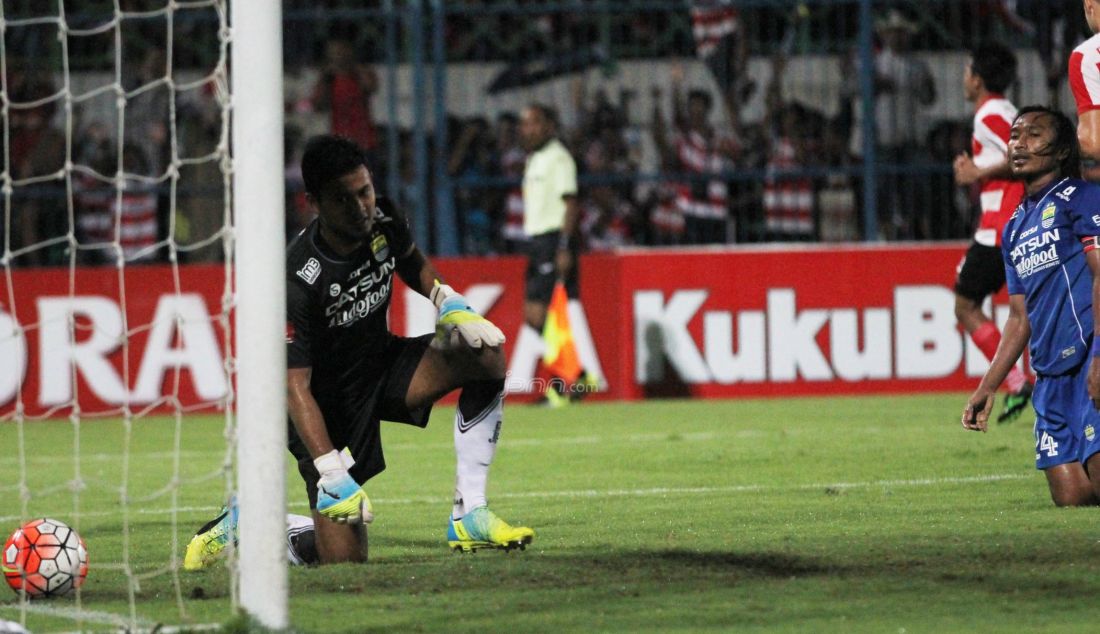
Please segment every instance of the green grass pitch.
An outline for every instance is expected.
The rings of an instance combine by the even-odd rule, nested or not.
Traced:
[[[509,406],[490,483],[490,500],[503,518],[535,527],[538,539],[524,552],[451,553],[444,541],[454,471],[451,408],[438,408],[427,431],[388,423],[383,429],[389,468],[366,487],[375,505],[369,564],[290,569],[291,621],[300,632],[486,631],[1096,632],[1095,598],[1100,590],[1100,516],[1095,509],[1055,509],[1033,464],[1032,413],[983,435],[963,431],[958,422],[965,395],[941,395],[720,401],[655,401],[623,404],[587,403],[561,410]],[[231,621],[226,567],[181,576],[182,617],[172,574],[159,574],[202,522],[212,516],[225,485],[216,475],[223,460],[222,418],[190,417],[182,427],[178,533],[174,543],[167,496],[134,502],[126,541],[118,502],[124,466],[118,455],[123,436],[117,421],[87,421],[80,434],[80,469],[87,486],[79,498],[81,527],[93,564],[81,598],[34,602],[24,616],[14,594],[0,588],[0,619],[25,620],[34,632],[111,629],[107,613],[130,617],[131,598],[119,563],[127,547],[141,585],[132,598],[139,624],[204,625]],[[73,430],[68,421],[27,423],[32,513],[72,520]],[[137,501],[166,487],[172,475],[172,421],[154,418],[134,424],[127,493]],[[16,426],[0,425],[1,530],[15,530],[20,512]],[[304,512],[301,479],[291,471],[288,481],[292,512]]]

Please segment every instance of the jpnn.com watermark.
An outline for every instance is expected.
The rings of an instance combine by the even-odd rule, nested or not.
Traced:
[[[596,393],[604,390],[605,386],[602,381],[594,377],[587,378],[583,376],[572,383],[559,377],[547,378],[536,377],[532,378],[521,378],[512,376],[511,372],[507,372],[505,379],[505,391],[511,393],[532,393],[541,394],[551,390],[563,395],[584,395]]]

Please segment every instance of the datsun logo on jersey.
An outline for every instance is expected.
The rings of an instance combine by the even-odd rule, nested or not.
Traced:
[[[1021,278],[1025,278],[1037,272],[1057,265],[1059,261],[1057,250],[1057,242],[1060,236],[1059,229],[1053,229],[1032,237],[1018,244],[1012,249],[1010,256],[1017,274]]]
[[[336,291],[333,298],[325,306],[325,314],[328,319],[328,325],[346,327],[369,315],[383,305],[390,296],[393,278],[388,276],[395,268],[395,262],[391,259],[380,264],[377,270],[368,270],[366,265],[352,272],[349,276],[349,280],[353,280],[345,290],[333,283]]]

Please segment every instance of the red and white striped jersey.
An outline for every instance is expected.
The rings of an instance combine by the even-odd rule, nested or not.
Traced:
[[[776,176],[777,171],[802,167],[796,150],[789,138],[781,137],[775,142],[767,167],[768,174],[764,186],[764,203],[765,226],[768,233],[805,237],[812,236],[814,231],[814,182],[808,177],[792,177],[780,178]]]
[[[676,202],[683,215],[711,219],[725,219],[728,214],[728,187],[725,181],[716,178],[709,180],[695,180],[691,182],[678,184],[676,188]],[[710,141],[697,131],[692,130],[676,135],[674,143],[681,171],[691,174],[711,174],[719,177],[732,166],[730,161],[715,149],[723,143],[717,139]]]
[[[737,9],[733,8],[731,0],[696,0],[692,2],[691,13],[694,38],[696,42],[696,50],[699,57],[706,58],[714,51],[723,37],[737,32],[740,24]]]
[[[1007,146],[1010,134],[1011,123],[1017,112],[1016,107],[1001,95],[993,95],[978,105],[974,117],[971,147],[974,164],[981,170],[1007,161]],[[999,246],[1004,227],[1024,195],[1024,185],[1019,181],[1004,179],[992,179],[980,183],[979,203],[981,211],[979,225],[974,235],[974,241],[986,246]]]
[[[1090,110],[1100,109],[1100,34],[1097,34],[1076,47],[1070,56],[1068,72],[1070,86],[1075,99],[1078,115]]]
[[[75,180],[74,211],[79,240],[83,246],[93,245],[108,245],[114,241],[114,226],[112,209],[116,194],[110,186],[81,173]]]
[[[117,237],[126,261],[144,261],[154,258],[155,252],[144,251],[156,243],[158,229],[156,192],[133,181],[128,182],[128,189],[120,195],[111,186],[87,177],[82,177],[76,182],[77,189],[75,200],[76,221],[81,243],[86,246],[96,244],[103,248],[113,243]],[[114,258],[113,253],[103,257]]]
[[[680,242],[685,230],[685,222],[683,214],[677,204],[675,196],[677,185],[673,183],[662,183],[658,189],[658,200],[651,212],[649,219],[655,233],[657,244],[676,244]]]
[[[143,189],[131,182],[133,189],[123,192],[120,202],[117,198],[112,208],[118,220],[119,240],[127,261],[151,260],[155,253],[146,250],[157,241],[157,197],[155,191]]]

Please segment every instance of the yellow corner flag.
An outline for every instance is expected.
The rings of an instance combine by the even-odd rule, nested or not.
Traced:
[[[543,335],[546,346],[543,362],[548,371],[570,383],[575,382],[581,374],[581,367],[573,338],[568,315],[568,298],[563,281],[558,281],[555,286],[547,312]]]

